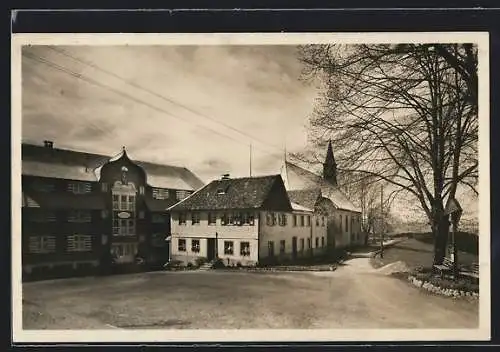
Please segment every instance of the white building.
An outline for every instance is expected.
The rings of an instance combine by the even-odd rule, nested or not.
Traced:
[[[340,189],[337,183],[337,166],[333,154],[331,143],[329,143],[325,162],[323,165],[323,176],[320,176],[285,160],[284,164],[281,171],[281,175],[291,200],[291,201],[311,209],[328,216],[328,249],[352,247],[364,244],[366,235],[361,230],[361,210],[351,202],[345,194]]]
[[[194,263],[197,258],[203,257],[209,260],[221,258],[226,265],[240,265],[244,266],[267,262],[277,262],[306,256],[319,255],[325,251],[327,240],[327,229],[326,218],[307,207],[291,203],[280,175],[253,177],[231,179],[227,177],[212,182],[170,208],[171,220],[171,246],[170,259]]]

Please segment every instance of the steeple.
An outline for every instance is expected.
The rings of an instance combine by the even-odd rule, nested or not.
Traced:
[[[337,184],[337,166],[335,161],[332,147],[331,140],[330,140],[328,144],[328,147],[326,156],[325,161],[323,165],[323,179],[328,182],[336,186]]]

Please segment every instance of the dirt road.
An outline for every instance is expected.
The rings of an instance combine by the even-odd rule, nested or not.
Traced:
[[[126,328],[228,329],[241,328],[476,328],[478,324],[478,304],[436,296],[421,291],[398,279],[380,274],[371,267],[367,258],[358,258],[348,262],[334,272],[270,273],[224,272],[218,271],[194,272],[163,272],[96,278],[88,278],[28,283],[24,284],[23,324],[25,329]]]

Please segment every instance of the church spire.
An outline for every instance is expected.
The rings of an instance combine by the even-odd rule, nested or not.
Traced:
[[[328,182],[336,186],[337,184],[337,167],[334,156],[331,141],[331,139],[328,144],[328,147],[326,156],[325,161],[323,165],[323,179]]]

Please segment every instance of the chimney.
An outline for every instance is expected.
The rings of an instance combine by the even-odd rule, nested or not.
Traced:
[[[44,141],[44,146],[47,148],[53,148],[53,141],[47,140]]]
[[[229,180],[230,178],[230,174],[223,174],[221,178],[221,180]]]

